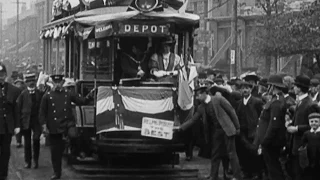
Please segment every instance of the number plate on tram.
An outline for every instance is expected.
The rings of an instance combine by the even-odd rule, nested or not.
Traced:
[[[142,122],[141,135],[144,136],[158,138],[163,139],[172,140],[173,136],[173,132],[174,122],[166,120],[157,119],[153,118],[144,117],[142,120]]]

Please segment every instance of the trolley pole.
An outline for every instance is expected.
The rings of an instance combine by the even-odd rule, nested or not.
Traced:
[[[238,22],[237,7],[238,3],[237,0],[233,0],[232,16],[231,29],[231,43],[230,60],[230,78],[239,75],[237,74],[241,72],[237,72],[237,66],[241,64],[238,63],[240,63],[237,59],[237,40],[238,36],[237,29],[237,20]]]
[[[16,57],[18,58],[16,58],[18,61],[19,57],[19,0],[17,0],[17,17],[16,22],[17,20],[16,25]]]
[[[3,51],[4,47],[3,49],[3,9],[1,1],[0,4],[0,48],[1,54],[0,58],[2,58],[4,52]]]

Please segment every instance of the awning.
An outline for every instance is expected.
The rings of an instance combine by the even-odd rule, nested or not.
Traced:
[[[92,16],[77,18],[74,19],[75,22],[85,25],[92,26],[108,22],[115,21],[119,21],[129,19],[139,15],[141,16],[145,16],[146,18],[151,17],[155,19],[161,19],[166,18],[167,23],[168,22],[172,22],[179,25],[179,24],[184,25],[197,25],[199,24],[200,16],[194,14],[186,13],[179,13],[171,11],[156,12],[142,13],[141,13],[137,11],[130,11],[126,12],[122,12],[111,14],[96,15]]]
[[[42,30],[46,30],[55,28],[57,26],[64,26],[64,25],[72,23],[75,17],[73,14],[72,16],[70,16],[54,21],[47,24],[43,26]]]

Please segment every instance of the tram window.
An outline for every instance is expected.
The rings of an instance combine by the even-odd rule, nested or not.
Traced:
[[[58,65],[59,69],[58,67],[58,74],[64,74],[65,63],[66,57],[65,41],[66,40],[63,39],[59,40],[59,50]]]
[[[51,52],[50,63],[49,61],[50,65],[49,67],[51,68],[49,70],[51,74],[55,74],[56,72],[56,67],[55,69],[56,63],[56,59],[57,45],[57,41],[53,40],[52,39],[50,43],[51,43],[52,50]]]
[[[83,45],[84,47],[83,61],[81,65],[82,67],[82,71],[83,79],[90,80],[94,79],[94,76],[96,72],[97,77],[95,78],[99,79],[108,80],[112,80],[113,74],[113,63],[111,55],[111,41],[108,39],[98,41],[92,40],[85,41]]]

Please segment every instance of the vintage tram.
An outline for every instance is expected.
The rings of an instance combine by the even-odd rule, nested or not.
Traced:
[[[76,88],[77,92],[85,96],[93,87],[97,87],[98,91],[94,102],[88,105],[75,107],[76,126],[78,130],[78,141],[82,146],[76,146],[88,156],[96,154],[101,158],[108,159],[122,155],[149,155],[170,163],[175,152],[184,151],[183,137],[179,134],[172,132],[173,123],[178,123],[182,121],[177,101],[178,89],[177,82],[159,82],[146,71],[146,78],[124,77],[123,54],[129,54],[133,46],[142,51],[144,55],[143,60],[148,64],[152,55],[158,51],[163,40],[171,36],[176,42],[171,51],[186,58],[193,49],[193,41],[195,29],[199,26],[199,16],[188,13],[182,10],[186,4],[173,8],[168,5],[164,6],[163,1],[141,1],[137,0],[125,5],[104,7],[82,11],[47,24],[42,29],[41,36],[43,40],[44,54],[43,69],[47,74],[63,73],[66,78],[72,78],[77,82]],[[127,65],[138,63],[138,69],[142,64],[129,56],[131,62]]]

